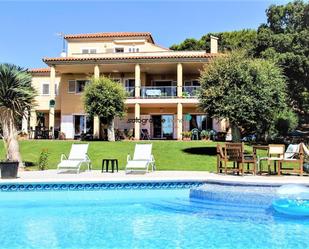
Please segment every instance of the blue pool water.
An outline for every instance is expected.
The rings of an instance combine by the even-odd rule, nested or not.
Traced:
[[[184,189],[157,190],[148,189],[146,190],[114,190],[80,191],[6,192],[0,192],[0,248],[70,248],[74,249],[91,248],[157,248],[188,248],[192,249],[205,248],[309,248],[309,220],[290,217],[277,213],[271,208],[271,204],[263,198],[263,194],[251,195],[249,199],[254,201],[244,201],[226,198],[222,195],[217,198],[212,194],[201,199],[194,197],[190,198],[190,189]],[[212,186],[212,191],[226,193],[225,188],[234,188],[234,192],[240,196],[244,193],[236,187],[230,186],[226,187]]]

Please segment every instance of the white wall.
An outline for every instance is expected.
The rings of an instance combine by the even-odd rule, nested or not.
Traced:
[[[66,137],[66,139],[73,139],[74,137],[74,128],[73,115],[62,115],[61,118],[61,132],[64,132]]]

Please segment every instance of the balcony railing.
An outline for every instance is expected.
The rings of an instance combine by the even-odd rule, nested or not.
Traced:
[[[142,86],[140,91],[140,97],[143,98],[173,98],[177,97],[177,87],[175,86],[164,86],[160,87],[154,86]],[[183,86],[182,97],[185,98],[195,98],[197,97],[200,90],[200,86]],[[135,96],[135,87],[125,87],[125,89],[127,93],[127,98],[134,98]]]
[[[175,86],[166,86],[158,87],[156,86],[152,87],[145,86],[147,87],[141,87],[141,98],[173,98],[177,96],[177,87]]]
[[[197,97],[200,90],[200,86],[183,86],[183,90],[182,97],[187,98],[195,98]]]
[[[134,98],[135,96],[135,87],[125,87],[125,89],[127,93],[127,98]]]

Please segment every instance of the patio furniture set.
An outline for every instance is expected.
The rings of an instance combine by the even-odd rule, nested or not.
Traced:
[[[226,143],[222,145],[218,143],[217,148],[217,173],[222,173],[226,174],[231,172],[243,175],[246,173],[252,173],[253,175],[260,174],[275,174],[280,175],[287,172],[288,174],[295,173],[301,175],[309,173],[305,163],[305,156],[309,156],[309,150],[303,143],[297,144],[290,144],[285,151],[285,145],[281,144],[270,144],[266,146],[258,145],[253,146],[253,153],[251,154],[246,153],[244,143]],[[266,151],[266,155],[261,156],[257,154],[260,149]],[[267,170],[263,170],[263,162],[267,162]]]

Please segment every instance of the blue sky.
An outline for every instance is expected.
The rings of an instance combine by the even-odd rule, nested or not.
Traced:
[[[0,62],[7,62],[30,68],[47,66],[42,62],[42,57],[51,57],[60,55],[62,44],[61,39],[57,37],[56,33],[63,32],[67,34],[74,33],[108,32],[113,31],[148,31],[152,33],[156,43],[168,47],[189,37],[200,38],[204,33],[235,30],[245,28],[256,28],[262,23],[266,21],[265,10],[272,3],[283,3],[287,1],[234,1],[230,0],[222,1],[143,1],[63,1],[0,1],[0,8],[1,12],[0,19],[1,26],[0,33]]]

